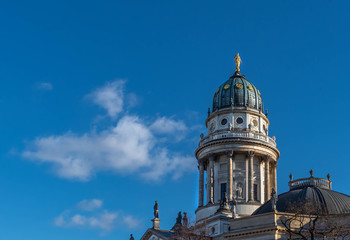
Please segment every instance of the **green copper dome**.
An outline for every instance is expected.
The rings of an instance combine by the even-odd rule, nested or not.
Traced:
[[[246,77],[237,72],[231,77],[217,89],[214,95],[213,100],[213,106],[212,110],[213,112],[220,109],[227,108],[232,106],[237,107],[248,107],[262,111],[263,111],[263,104],[261,96],[259,90],[256,89],[255,86],[244,78]]]

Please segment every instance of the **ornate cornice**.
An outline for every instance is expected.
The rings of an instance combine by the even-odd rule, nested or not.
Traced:
[[[242,143],[242,144],[247,143],[248,145],[255,146],[261,146],[269,149],[275,152],[277,156],[277,160],[279,158],[280,154],[279,150],[275,147],[271,146],[271,145],[258,140],[237,138],[222,138],[224,139],[213,140],[204,144],[196,149],[195,152],[195,156],[198,157],[199,152],[202,150],[211,146],[221,145],[223,144]]]

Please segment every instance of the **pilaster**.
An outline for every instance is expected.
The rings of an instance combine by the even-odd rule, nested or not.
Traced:
[[[234,152],[232,151],[228,152],[227,153],[228,162],[227,167],[227,193],[228,201],[232,201],[233,195],[233,162]]]
[[[248,200],[249,202],[254,201],[254,167],[253,163],[255,152],[253,151],[248,151],[247,155],[248,155],[248,190]]]
[[[209,182],[207,184],[208,199],[208,203],[214,204],[214,162],[215,158],[213,154],[210,154],[209,157],[209,170],[207,170],[207,173],[209,177]]]
[[[270,167],[270,157],[271,156],[268,155],[264,156],[265,166],[265,196],[264,198],[265,202],[268,201],[271,193],[270,190],[271,192],[270,179],[270,173],[269,175],[270,170],[269,165]]]
[[[199,163],[199,198],[198,205],[199,207],[203,206],[204,194],[204,165],[202,160],[200,160]]]

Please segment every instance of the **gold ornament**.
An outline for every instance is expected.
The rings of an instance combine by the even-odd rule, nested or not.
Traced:
[[[236,72],[240,72],[240,66],[241,62],[242,62],[240,57],[239,54],[238,52],[234,59],[234,61],[236,65],[236,69],[235,70]]]
[[[259,90],[258,89],[257,91],[260,96],[261,94]]]
[[[216,91],[216,94],[219,92],[220,88],[219,87]]]
[[[250,84],[249,87],[248,87],[250,91],[253,91],[254,90],[252,86]]]
[[[229,89],[230,87],[229,83],[228,85],[227,83],[224,87],[225,90]]]
[[[237,82],[236,87],[240,89],[243,88],[243,85],[239,83],[238,84]]]

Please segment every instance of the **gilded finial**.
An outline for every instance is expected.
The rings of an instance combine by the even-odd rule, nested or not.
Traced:
[[[240,66],[241,62],[242,62],[240,57],[239,54],[238,52],[234,58],[234,61],[236,65],[236,69],[235,70],[236,72],[240,72]]]

